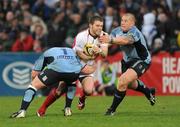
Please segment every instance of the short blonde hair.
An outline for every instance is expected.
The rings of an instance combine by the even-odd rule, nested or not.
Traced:
[[[131,13],[126,13],[122,16],[126,16],[127,17],[135,23],[136,23],[136,19],[134,15]]]

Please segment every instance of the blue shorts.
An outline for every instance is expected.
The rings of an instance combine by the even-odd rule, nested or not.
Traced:
[[[129,68],[131,68],[137,73],[138,77],[139,77],[147,71],[150,66],[150,64],[148,64],[143,61],[138,59],[135,59],[128,62],[126,62],[123,60],[121,61],[122,67],[122,73],[123,73]]]
[[[67,83],[71,83],[75,81],[79,78],[79,73],[63,73],[57,72],[51,69],[45,69],[45,70],[41,72],[38,76],[38,77],[42,83],[43,82],[46,86],[52,86],[54,84],[59,83],[59,81],[63,81]]]

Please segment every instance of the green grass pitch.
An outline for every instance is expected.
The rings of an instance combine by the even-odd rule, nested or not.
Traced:
[[[36,97],[30,106],[26,114],[26,118],[14,119],[9,119],[9,115],[14,112],[17,111],[20,105],[22,97],[0,97],[0,127],[180,127],[180,97],[176,96],[161,96],[157,97],[157,102],[155,106],[150,106],[149,102],[142,96],[134,96],[136,97],[128,96],[126,97],[121,105],[118,107],[117,112],[114,116],[104,116],[104,112],[105,112],[108,106],[110,106],[113,97],[103,97],[97,96],[99,97],[89,97],[87,100],[86,106],[84,110],[80,111],[76,108],[77,102],[77,97],[74,99],[72,107],[73,115],[70,117],[64,117],[62,111],[64,104],[64,96],[57,101],[49,108],[45,117],[41,118],[37,117],[35,113],[44,99],[44,97],[40,98]]]

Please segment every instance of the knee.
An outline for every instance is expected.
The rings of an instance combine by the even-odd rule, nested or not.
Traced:
[[[128,84],[128,88],[130,89],[134,89],[133,90],[137,89],[138,85],[136,81],[132,81],[134,82]]]
[[[61,94],[61,90],[60,92],[57,88],[55,91],[55,94],[58,98]]]
[[[88,90],[84,91],[86,96],[90,96],[93,92],[93,90]]]
[[[32,70],[31,75],[31,79],[33,80],[40,72]]]
[[[128,83],[126,79],[124,77],[120,77],[119,79],[119,83],[117,87],[118,90],[121,91],[126,91],[127,87],[128,87]]]
[[[84,93],[88,96],[90,96],[93,92],[93,88],[84,88]]]

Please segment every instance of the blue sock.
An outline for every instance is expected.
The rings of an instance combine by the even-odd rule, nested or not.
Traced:
[[[71,107],[72,101],[75,95],[76,91],[76,86],[68,86],[68,90],[66,96],[66,103],[65,107]]]
[[[25,92],[21,105],[21,110],[27,110],[27,109],[32,101],[36,93],[36,89],[32,87],[29,87]]]

